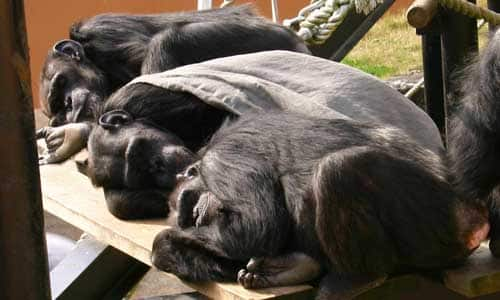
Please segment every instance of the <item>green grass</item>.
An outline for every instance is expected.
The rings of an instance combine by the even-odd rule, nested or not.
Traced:
[[[380,78],[385,79],[389,77],[408,74],[422,71],[421,37],[416,34],[416,30],[407,23],[404,10],[399,12],[386,15],[378,21],[342,62],[364,71]],[[488,26],[486,25],[479,30],[479,43],[481,49],[487,39]],[[486,0],[478,0],[480,6],[486,7]]]
[[[394,67],[381,64],[376,64],[369,62],[365,59],[359,59],[346,57],[342,62],[346,64],[378,77],[384,78],[394,74],[396,69]]]
[[[416,35],[415,29],[408,25],[403,11],[387,15],[379,20],[342,62],[360,69],[373,75],[382,78],[405,74],[421,70],[421,52],[420,37]]]

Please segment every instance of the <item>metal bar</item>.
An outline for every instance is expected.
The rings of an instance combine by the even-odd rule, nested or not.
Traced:
[[[378,20],[390,7],[394,2],[394,0],[386,0],[368,15],[358,14],[354,11],[351,11],[344,21],[339,26],[325,44],[317,46],[310,46],[311,52],[316,56],[318,56],[336,61],[341,61]]]
[[[43,223],[43,215],[37,154],[35,146],[34,119],[30,83],[30,74],[23,1],[19,0],[0,1],[0,38],[0,89],[2,93],[0,109],[0,135],[2,139],[0,148],[0,299],[25,300],[35,299],[37,300],[50,299],[47,255]]]
[[[442,46],[443,68],[444,88],[447,111],[451,111],[456,106],[458,97],[456,93],[456,89],[453,85],[453,74],[462,67],[470,55],[477,54],[478,50],[477,20],[460,14],[454,11],[443,9],[441,14],[442,26],[442,31],[441,40]],[[472,3],[475,3],[475,0],[468,0]]]
[[[108,245],[102,243],[89,236],[78,241],[77,247],[66,256],[50,273],[52,294],[54,299],[62,300],[109,299],[122,299],[130,289],[142,276],[149,268],[149,267],[130,256]]]
[[[500,1],[496,0],[489,0],[487,1],[488,7],[491,11],[492,10],[496,12],[500,12]],[[487,25],[489,26],[490,33],[491,32],[495,31],[498,26]]]
[[[271,0],[272,16],[273,22],[278,23],[279,21],[279,16],[278,1],[276,0]]]
[[[198,0],[197,3],[197,8],[198,10],[202,10],[211,9],[212,7],[212,0]]]

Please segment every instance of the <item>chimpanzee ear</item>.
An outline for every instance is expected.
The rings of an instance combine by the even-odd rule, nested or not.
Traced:
[[[78,61],[79,61],[84,58],[85,54],[84,53],[83,47],[79,42],[69,39],[65,39],[67,40],[62,40],[55,43],[53,47],[53,52],[61,54],[66,55]]]
[[[109,111],[101,115],[98,120],[98,124],[105,129],[109,130],[116,129],[117,129],[132,122],[133,119],[131,115],[126,111],[121,109],[119,109],[115,110]]]

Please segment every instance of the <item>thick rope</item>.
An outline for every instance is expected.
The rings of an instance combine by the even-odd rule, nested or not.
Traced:
[[[327,40],[344,20],[352,9],[356,9],[357,13],[361,13],[368,14],[374,10],[378,4],[383,2],[383,0],[313,0],[311,4],[300,11],[298,17],[291,20],[285,20],[285,26],[292,27],[298,22],[300,28],[297,33],[307,44],[321,45]]]
[[[481,7],[469,2],[462,0],[438,0],[441,5],[448,8],[453,10],[459,13],[475,19],[483,19],[487,22],[493,25],[497,25],[500,24],[500,14],[494,12],[485,8]]]

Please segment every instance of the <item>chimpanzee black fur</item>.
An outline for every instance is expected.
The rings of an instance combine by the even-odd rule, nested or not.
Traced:
[[[103,14],[74,24],[70,31],[70,39],[57,43],[49,53],[44,65],[41,76],[41,89],[42,109],[51,119],[50,126],[56,126],[70,122],[78,122],[95,119],[98,108],[108,95],[138,75],[163,71],[183,65],[204,61],[214,58],[246,53],[279,49],[309,53],[308,49],[294,33],[286,28],[256,15],[250,5],[203,11],[149,15]]]
[[[104,106],[105,113],[99,118],[99,126],[95,126],[88,141],[89,157],[87,172],[94,185],[103,187],[108,208],[112,214],[123,219],[159,217],[167,215],[166,202],[175,185],[175,176],[196,160],[195,152],[207,142],[230,114],[223,110],[212,107],[191,94],[174,92],[144,84],[135,84],[123,87],[113,94]],[[162,204],[164,209],[155,209]]]
[[[187,170],[174,203],[189,206],[182,209],[179,227],[163,230],[154,241],[152,259],[154,266],[188,280],[236,280],[248,288],[299,283],[308,277],[290,271],[299,263],[327,266],[334,278],[351,278],[346,282],[334,280],[333,296],[343,299],[353,297],[375,282],[382,282],[387,274],[418,269],[429,269],[453,265],[463,261],[487,234],[487,212],[459,199],[449,183],[443,156],[421,147],[396,128],[365,124],[354,121],[313,119],[294,113],[267,113],[243,116],[232,125],[221,128],[200,152],[200,161]],[[309,271],[318,273],[318,268],[314,267]]]
[[[129,219],[149,217],[163,217],[169,212],[165,201],[176,184],[176,175],[195,160],[196,156],[185,146],[183,141],[176,136],[164,130],[159,129],[148,122],[134,121],[128,112],[121,110],[114,110],[101,116],[99,120],[99,126],[95,127],[89,141],[89,158],[86,170],[89,177],[94,185],[103,187],[108,208],[115,216],[124,219]]]
[[[490,222],[491,226],[490,237],[490,248],[495,256],[500,257],[500,212],[498,188],[500,183],[500,58],[500,31],[497,31],[491,38],[489,43],[478,60],[463,71],[464,77],[458,84],[461,88],[461,103],[450,123],[449,140],[449,150],[452,172],[456,177],[454,183],[455,188],[461,193],[463,198],[487,206],[490,210]]]

